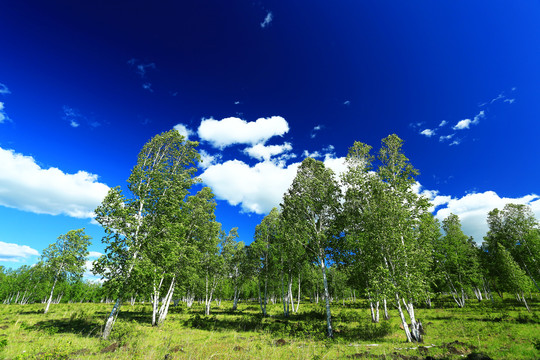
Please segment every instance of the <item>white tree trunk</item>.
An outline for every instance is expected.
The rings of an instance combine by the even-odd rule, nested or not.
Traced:
[[[169,289],[167,293],[164,301],[159,311],[159,316],[157,325],[159,326],[160,325],[164,322],[167,315],[171,300],[174,293],[175,285],[175,276],[173,276]]]
[[[59,272],[58,272],[55,277],[51,291],[45,308],[44,311],[45,315],[49,310],[49,308],[53,298],[53,295],[54,289],[58,279]],[[18,293],[17,296],[17,300],[19,296],[19,294]]]
[[[413,340],[406,320],[401,306],[399,295],[397,293],[395,294],[398,310],[402,324],[402,326],[405,332],[406,336],[408,342],[412,342]]]
[[[298,280],[298,295],[296,309],[293,311],[296,313],[298,312],[300,303],[301,295],[301,277],[299,273]],[[293,304],[294,306],[294,303]]]
[[[320,259],[320,263],[322,271],[323,279],[324,293],[326,304],[327,329],[328,334],[327,334],[329,338],[333,338],[333,331],[331,321],[330,301],[326,272],[326,266],[324,258],[324,253],[323,255],[321,250]]]
[[[370,301],[370,308],[372,320],[373,323],[379,323],[379,318],[380,320],[379,313],[379,302],[378,300],[375,304],[375,308],[372,301]]]
[[[116,302],[110,314],[107,319],[103,333],[103,339],[107,339],[110,335],[111,334],[114,323],[115,322],[122,302],[121,298],[119,297]]]

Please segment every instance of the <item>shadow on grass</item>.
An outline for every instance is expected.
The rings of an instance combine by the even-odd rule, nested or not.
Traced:
[[[79,334],[87,336],[99,336],[102,323],[95,320],[62,318],[64,319],[58,319],[41,321],[31,326],[28,326],[24,329],[30,330],[41,331],[51,335],[58,333],[68,333]]]
[[[316,311],[312,313],[293,314],[289,317],[280,316],[264,317],[260,314],[254,314],[246,315],[238,314],[234,317],[219,317],[215,314],[209,316],[205,316],[198,313],[193,313],[188,319],[184,321],[183,325],[187,327],[210,331],[265,332],[269,333],[274,337],[295,337],[307,339],[321,340],[325,339],[327,334],[325,316]],[[376,324],[366,321],[361,321],[352,326],[346,327],[338,321],[336,321],[335,334],[335,338],[346,341],[371,340],[381,339],[391,333],[391,327],[390,323],[385,321]]]

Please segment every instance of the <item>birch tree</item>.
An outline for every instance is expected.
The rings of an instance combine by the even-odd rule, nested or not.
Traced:
[[[387,279],[388,289],[394,292],[396,304],[408,342],[421,340],[421,325],[416,319],[414,309],[414,303],[422,298],[428,290],[429,286],[426,275],[429,269],[431,258],[431,243],[424,240],[419,231],[423,215],[428,211],[429,203],[427,199],[416,194],[413,189],[418,171],[410,164],[409,160],[402,152],[403,141],[397,135],[393,134],[382,140],[382,145],[378,157],[380,164],[377,173],[380,179],[375,191],[378,210],[375,220],[379,228],[375,243],[378,243],[383,262],[377,272],[383,274]],[[405,305],[411,324],[410,331],[401,306],[401,301]]]
[[[465,306],[466,294],[468,290],[477,291],[480,284],[480,278],[479,263],[477,257],[477,252],[471,239],[462,232],[460,220],[456,214],[451,214],[442,221],[442,227],[445,235],[436,240],[434,248],[436,267],[446,288],[451,294],[457,305],[461,308]]]
[[[41,259],[47,270],[54,274],[54,278],[51,290],[45,306],[44,313],[48,312],[58,280],[68,276],[79,277],[84,273],[85,260],[89,253],[87,249],[90,244],[91,237],[85,234],[82,228],[77,230],[72,230],[65,234],[60,235],[55,243],[48,246],[43,252]]]
[[[530,207],[522,204],[506,204],[502,211],[497,208],[489,212],[487,221],[489,226],[489,231],[484,239],[488,249],[493,249],[493,253],[497,251],[497,244],[500,244],[509,252],[513,259],[527,275],[540,292],[540,227]]]
[[[128,179],[128,196],[125,196],[119,187],[111,189],[100,206],[96,210],[96,221],[103,226],[106,234],[103,241],[106,245],[105,255],[98,259],[95,269],[96,273],[100,274],[108,281],[114,282],[117,295],[117,300],[107,319],[103,333],[105,339],[109,336],[122,303],[122,294],[129,283],[134,266],[141,257],[143,251],[155,233],[155,227],[163,213],[163,205],[172,198],[181,199],[186,196],[193,185],[200,181],[195,176],[197,163],[199,156],[195,148],[199,144],[187,140],[174,129],[156,136],[146,143],[139,154],[137,162]]]
[[[283,198],[282,211],[286,231],[290,231],[295,238],[306,250],[307,255],[318,264],[322,273],[324,294],[326,305],[327,336],[332,338],[333,334],[327,276],[327,267],[328,261],[332,254],[332,245],[338,232],[335,226],[336,220],[341,210],[340,200],[341,192],[332,170],[326,168],[322,162],[307,157],[299,167],[295,179]]]
[[[250,245],[248,259],[251,263],[251,267],[257,279],[259,303],[263,316],[267,316],[266,308],[268,301],[269,281],[275,266],[274,259],[275,261],[273,248],[276,244],[279,233],[279,212],[277,208],[273,208],[268,215],[264,217],[260,224],[256,226],[253,243]]]

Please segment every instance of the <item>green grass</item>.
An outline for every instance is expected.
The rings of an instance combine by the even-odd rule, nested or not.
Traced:
[[[262,318],[257,303],[241,303],[237,311],[232,312],[230,303],[224,301],[220,308],[213,307],[211,316],[204,316],[203,307],[195,304],[191,310],[182,305],[171,309],[165,324],[159,328],[150,326],[151,308],[149,304],[124,305],[110,339],[106,341],[100,339],[103,323],[113,304],[61,304],[51,306],[49,314],[42,314],[43,305],[0,305],[0,359],[265,359],[342,359],[363,358],[396,359],[423,359],[429,356],[436,359],[461,359],[473,352],[481,352],[495,359],[540,359],[540,303],[537,298],[530,301],[532,312],[528,313],[519,303],[509,298],[503,300],[496,298],[494,303],[486,300],[480,303],[470,300],[465,309],[458,309],[447,299],[435,300],[436,309],[416,309],[417,318],[423,322],[426,331],[424,344],[409,344],[405,342],[396,310],[391,310],[391,320],[372,325],[366,302],[347,303],[335,302],[332,307],[335,339],[325,339],[325,318],[322,304],[301,304],[299,313],[286,318],[281,315],[281,304],[269,305],[270,317]]]

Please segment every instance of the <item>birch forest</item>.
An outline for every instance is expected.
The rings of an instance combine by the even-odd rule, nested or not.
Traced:
[[[285,322],[289,319],[316,325],[317,332],[328,339],[339,338],[342,331],[333,318],[334,309],[364,309],[369,312],[369,321],[382,329],[391,318],[397,319],[401,341],[421,344],[426,336],[426,322],[417,312],[442,308],[465,309],[507,298],[527,314],[531,312],[531,302],[538,302],[540,275],[540,226],[531,209],[525,205],[511,204],[488,212],[489,231],[483,239],[474,239],[463,233],[459,217],[453,214],[440,221],[433,216],[434,205],[414,189],[419,172],[404,154],[402,141],[396,134],[383,138],[379,150],[358,141],[350,147],[346,160],[346,171],[338,176],[320,161],[308,157],[300,164],[295,178],[279,205],[266,215],[256,227],[254,238],[240,241],[237,228],[224,229],[216,217],[216,199],[211,189],[203,185],[198,177],[196,165],[200,158],[196,142],[188,141],[175,130],[155,136],[142,148],[125,186],[112,188],[95,212],[97,222],[103,227],[105,254],[95,261],[91,270],[103,280],[94,283],[82,278],[90,238],[81,229],[69,231],[44,251],[38,264],[14,269],[0,268],[0,300],[6,306],[42,303],[44,314],[63,303],[101,303],[109,309],[100,317],[99,336],[105,340],[114,335],[116,322],[124,311],[133,311],[139,303],[147,305],[138,318],[159,329],[169,322],[169,314],[181,309],[188,312],[196,307],[201,309],[192,322],[211,317],[216,310],[242,314],[241,306],[250,306],[256,319],[278,318]]]

